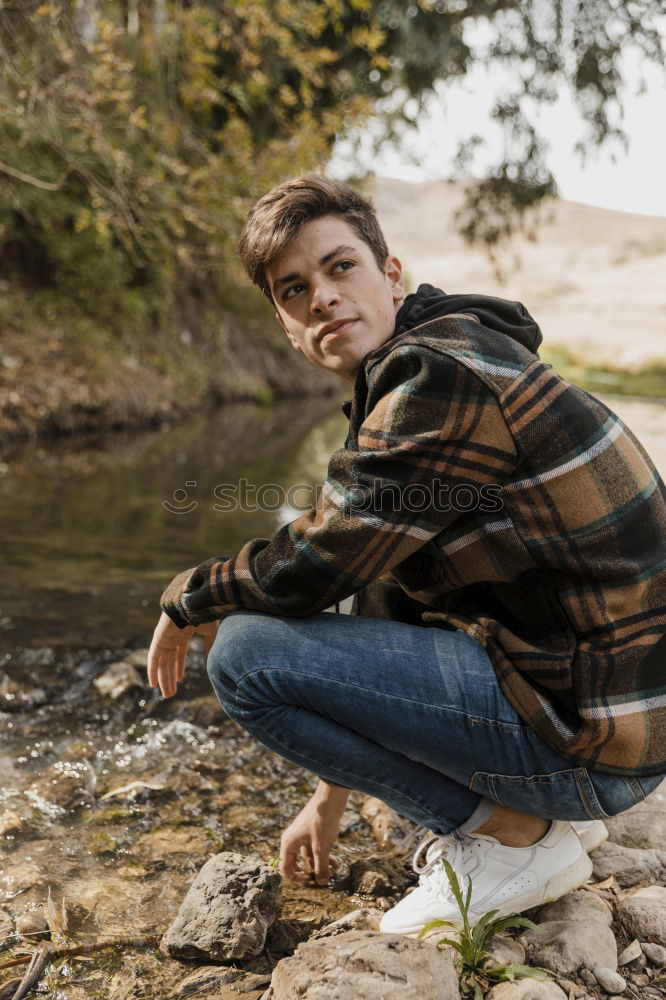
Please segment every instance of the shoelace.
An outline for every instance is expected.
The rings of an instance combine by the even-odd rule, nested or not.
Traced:
[[[451,897],[451,889],[443,862],[444,854],[451,865],[461,885],[466,885],[462,869],[464,858],[464,851],[462,843],[456,838],[449,836],[435,836],[431,835],[423,840],[415,853],[412,864],[414,870],[419,876],[419,885],[423,887],[438,898],[445,899]],[[419,858],[425,848],[430,856],[423,864],[419,864]]]

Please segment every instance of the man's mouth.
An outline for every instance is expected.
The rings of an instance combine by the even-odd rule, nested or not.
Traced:
[[[337,326],[333,329],[323,334],[320,338],[320,344],[333,339],[346,333],[357,320],[355,319],[351,319]]]

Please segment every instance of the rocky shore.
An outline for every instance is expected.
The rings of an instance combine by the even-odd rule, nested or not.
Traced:
[[[202,652],[194,650],[181,695],[166,702],[145,685],[145,650],[77,651],[59,657],[45,649],[16,651],[4,660],[0,677],[0,834],[3,842],[0,881],[0,966],[42,948],[49,960],[25,996],[45,994],[63,1000],[186,1000],[261,1000],[457,1000],[462,996],[456,954],[451,947],[436,948],[437,936],[423,941],[378,933],[380,915],[415,882],[409,859],[422,833],[376,800],[352,792],[336,851],[339,863],[328,887],[286,885],[275,868],[280,833],[311,792],[314,776],[268,753],[224,715],[208,690]],[[666,996],[666,783],[636,807],[607,821],[610,839],[592,854],[594,874],[587,886],[529,914],[539,930],[514,929],[492,939],[489,963],[537,965],[550,971],[548,978],[499,983],[486,992],[487,1000],[597,1000],[610,995],[643,999]],[[0,968],[0,999],[15,997],[26,967]],[[108,941],[112,946],[84,952]]]

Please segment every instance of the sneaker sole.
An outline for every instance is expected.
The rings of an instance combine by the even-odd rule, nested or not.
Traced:
[[[585,852],[569,867],[553,875],[543,887],[523,896],[505,902],[497,907],[488,907],[497,910],[496,916],[500,917],[515,913],[519,913],[554,901],[585,884],[593,873],[593,864]],[[427,940],[434,937],[455,937],[456,931],[451,926],[434,929],[423,937]],[[470,921],[472,925],[480,919],[483,913],[470,913]],[[404,936],[417,937],[421,928],[408,932]]]

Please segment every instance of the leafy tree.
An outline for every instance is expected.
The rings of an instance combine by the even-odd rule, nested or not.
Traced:
[[[570,86],[587,126],[587,147],[620,137],[621,58],[628,45],[638,46],[647,61],[661,62],[664,0],[356,0],[179,0],[49,0],[5,0],[0,6],[0,244],[6,263],[20,271],[110,318],[133,315],[139,324],[158,316],[184,288],[203,285],[229,293],[238,274],[233,245],[248,206],[269,187],[286,176],[324,165],[333,143],[364,122],[381,106],[386,138],[395,137],[416,118],[425,98],[443,81],[462,76],[478,61],[496,61],[511,69],[512,91],[498,96],[495,113],[507,140],[488,178],[469,188],[461,224],[468,238],[497,247],[555,187],[545,159],[544,143],[532,121],[536,106],[553,101],[562,85]],[[494,41],[482,51],[466,41],[466,26],[479,17],[490,24]],[[483,141],[472,135],[459,154],[464,165]]]

